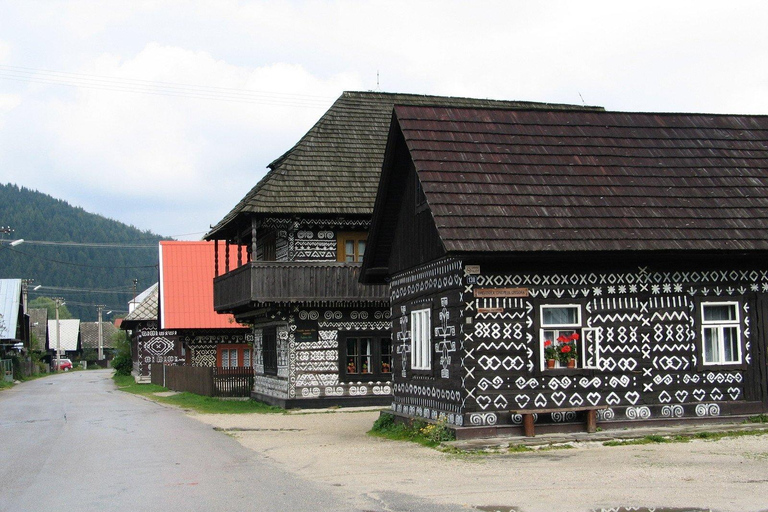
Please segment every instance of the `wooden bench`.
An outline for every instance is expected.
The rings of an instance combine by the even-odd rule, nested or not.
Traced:
[[[559,412],[563,413],[568,412],[578,412],[585,411],[587,414],[586,422],[587,432],[592,433],[596,432],[597,424],[597,418],[596,411],[609,408],[606,404],[597,406],[587,406],[556,408],[547,408],[516,410],[508,411],[513,414],[522,414],[524,434],[528,437],[535,437],[534,420],[533,415]]]

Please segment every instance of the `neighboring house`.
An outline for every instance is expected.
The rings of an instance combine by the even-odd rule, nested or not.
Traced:
[[[23,309],[22,294],[22,279],[0,279],[0,353],[25,349],[29,349],[29,317]]]
[[[254,398],[285,407],[323,406],[336,403],[345,405],[390,403],[391,399],[391,353],[389,293],[388,286],[361,287],[358,282],[361,260],[366,251],[366,240],[394,103],[541,108],[559,108],[555,105],[367,92],[345,92],[295,146],[269,165],[270,171],[205,237],[216,242],[216,254],[229,255],[233,247],[238,256],[237,266],[217,262],[214,303],[217,312],[234,314],[239,322],[253,325],[255,356]]]
[[[51,353],[54,360],[60,352],[61,358],[68,358],[73,359],[80,350],[79,336],[80,332],[80,319],[59,319],[57,328],[57,320],[53,320],[48,320],[48,324],[47,328],[49,333],[48,340],[49,340],[48,349]]]
[[[80,327],[81,347],[83,351],[90,350],[95,358],[99,348],[99,322],[81,322]],[[111,359],[115,352],[116,346],[114,335],[119,331],[113,323],[102,321],[102,331],[101,346],[105,359]]]
[[[47,346],[47,332],[48,310],[44,308],[34,308],[29,310],[30,324],[30,339],[33,350],[44,351]],[[33,342],[35,339],[37,343],[36,347]]]
[[[390,283],[393,313],[394,361],[394,411],[402,416],[444,420],[453,425],[482,427],[483,435],[512,429],[537,409],[539,424],[572,423],[581,413],[575,408],[604,407],[597,416],[604,426],[621,427],[636,421],[717,420],[720,416],[756,414],[768,410],[766,366],[768,294],[768,116],[546,111],[396,106],[362,272],[365,283]],[[550,347],[564,358],[550,369],[546,360]],[[576,353],[574,368],[567,367],[567,355]]]
[[[236,323],[232,315],[218,315],[213,307],[213,287],[214,269],[211,263],[214,258],[214,243],[204,241],[192,242],[162,241],[160,245],[159,326],[162,331],[182,342],[187,364],[192,366],[219,367],[252,367],[252,348],[253,336],[248,327]],[[232,253],[230,263],[237,261]]]
[[[183,360],[181,344],[176,341],[175,333],[166,333],[158,329],[158,283],[155,283],[140,294],[129,305],[130,312],[122,321],[120,328],[129,332],[133,362],[133,373],[139,380],[145,380],[150,374],[150,364],[155,363],[176,363]]]
[[[151,363],[182,364],[197,366],[252,367],[252,335],[249,329],[236,323],[231,315],[218,315],[213,308],[213,287],[214,269],[211,263],[214,258],[214,244],[209,242],[177,242],[165,241],[159,243],[159,282],[137,296],[135,308],[122,320],[121,329],[131,331],[134,372],[139,378],[149,377]],[[236,260],[234,252],[230,257],[233,264]]]

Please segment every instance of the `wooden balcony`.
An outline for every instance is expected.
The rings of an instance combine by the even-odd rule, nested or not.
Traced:
[[[329,301],[369,301],[374,302],[389,301],[389,285],[362,285],[358,282],[361,265],[357,263],[313,262],[251,262],[214,279],[214,306],[216,311],[221,313],[230,312],[234,313],[243,312],[249,309],[264,307],[267,303],[284,302]]]

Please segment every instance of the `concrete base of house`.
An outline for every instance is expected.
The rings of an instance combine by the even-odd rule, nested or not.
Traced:
[[[684,425],[699,425],[729,423],[738,423],[756,415],[768,412],[765,405],[761,402],[722,402],[720,406],[723,414],[718,416],[664,418],[660,417],[644,419],[625,420],[617,419],[597,422],[597,427],[603,431],[638,428],[679,426]],[[456,440],[463,440],[502,437],[521,437],[525,435],[523,424],[503,424],[480,426],[448,426],[455,434]],[[581,419],[576,421],[559,423],[535,423],[535,435],[573,433],[581,433],[586,431],[585,421]],[[411,416],[390,410],[381,413],[393,415],[396,422],[431,421],[421,417]]]
[[[255,400],[286,409],[319,409],[337,406],[342,407],[389,406],[392,401],[392,395],[387,395],[382,396],[377,395],[350,397],[330,397],[299,399],[283,399],[254,392],[251,392],[251,399]]]

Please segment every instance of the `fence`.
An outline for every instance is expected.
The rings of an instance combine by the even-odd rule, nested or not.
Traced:
[[[151,382],[175,391],[185,391],[204,396],[221,397],[250,397],[250,393],[253,386],[254,378],[253,368],[247,367],[237,367],[233,368],[178,366],[158,364],[151,364]]]

